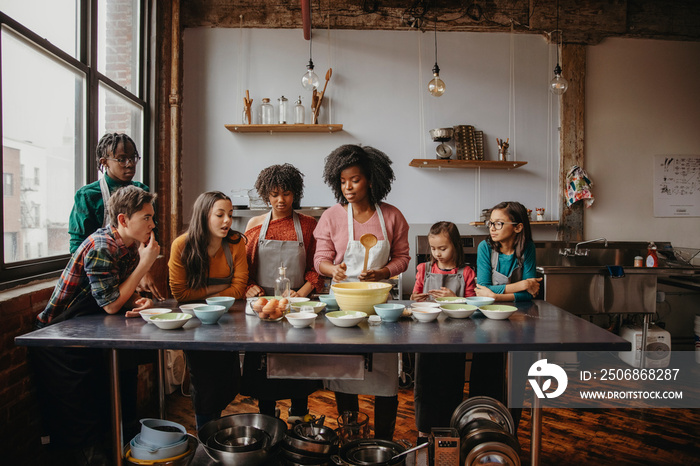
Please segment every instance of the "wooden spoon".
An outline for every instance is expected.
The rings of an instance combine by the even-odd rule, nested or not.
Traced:
[[[362,273],[367,271],[368,260],[369,254],[369,250],[377,244],[377,237],[372,234],[365,234],[360,237],[360,242],[365,248],[364,264],[363,266]]]
[[[314,109],[312,123],[317,125],[318,121],[318,116],[320,109],[321,104],[329,81],[332,75],[332,68],[329,68],[325,76],[326,81],[325,82],[323,90],[318,96],[318,101]]]

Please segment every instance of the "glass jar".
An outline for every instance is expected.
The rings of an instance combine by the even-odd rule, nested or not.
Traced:
[[[278,124],[287,124],[287,107],[288,99],[282,96],[278,99]]]
[[[290,284],[290,280],[286,276],[286,267],[282,266],[279,269],[279,275],[275,283],[275,297],[289,297],[291,288]]]
[[[272,104],[270,104],[270,98],[263,98],[262,103],[260,107],[261,117],[261,124],[274,124],[274,109]]]
[[[305,109],[301,101],[301,96],[299,96],[298,100],[295,102],[294,113],[295,116],[294,121],[295,124],[304,124],[305,120]]]

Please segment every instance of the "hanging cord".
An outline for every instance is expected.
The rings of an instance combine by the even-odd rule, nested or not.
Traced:
[[[553,100],[551,92],[547,92],[548,96],[548,104],[546,136],[547,142],[546,146],[547,158],[547,177],[546,200],[546,209],[554,215],[552,200],[553,185],[553,173],[554,169],[552,165],[553,153],[553,139],[554,135],[553,128],[553,109],[552,111]],[[552,59],[551,46],[548,50],[548,69],[552,70],[551,63]],[[549,43],[551,44],[551,33]]]
[[[330,12],[327,15],[327,30],[328,52],[328,56],[327,60],[329,69],[332,68],[331,63],[332,65],[331,54],[331,37],[330,16]],[[333,125],[333,114],[332,109],[333,99],[328,98],[327,103],[328,123]],[[327,10],[330,11],[330,5]]]
[[[515,57],[514,24],[511,20],[510,43],[510,48],[509,93],[509,117],[508,138],[513,141],[510,145],[512,148],[512,156],[514,161],[517,160],[517,139],[514,133],[516,127],[515,104]]]
[[[419,127],[419,145],[421,152],[421,158],[426,158],[425,137],[425,126],[424,103],[424,99],[423,95],[424,93],[422,67],[422,58],[421,35],[417,35],[418,61],[418,95]]]
[[[235,96],[236,103],[237,115],[241,115],[244,111],[241,103],[243,99],[240,97],[243,95],[242,86],[243,51],[243,15],[239,15],[239,33],[238,56],[237,83],[236,98]],[[242,123],[245,121],[241,119]],[[237,116],[235,121],[237,121]]]

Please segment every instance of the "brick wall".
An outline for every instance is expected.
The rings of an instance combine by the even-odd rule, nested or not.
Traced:
[[[2,452],[4,464],[41,465],[51,464],[46,452],[41,446],[41,424],[32,373],[27,361],[27,347],[15,346],[14,337],[33,331],[35,316],[44,309],[54,287],[55,280],[25,287],[21,290],[3,292],[0,296],[0,303],[2,322],[0,329],[0,448]]]

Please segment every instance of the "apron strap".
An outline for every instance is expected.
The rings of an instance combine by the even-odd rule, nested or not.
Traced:
[[[348,203],[347,207],[348,223],[348,241],[354,241],[354,220],[352,208],[352,203]],[[375,209],[378,215],[380,223],[381,229],[384,239],[388,241],[388,237],[384,219],[381,209],[378,204],[375,204]]]
[[[109,219],[110,215],[108,207],[108,201],[111,195],[106,179],[105,175],[100,179],[99,183],[101,191],[104,208],[104,214],[102,226],[103,228],[109,224]]]
[[[300,222],[298,214],[293,210],[293,220],[297,241],[299,243],[303,246],[303,236]],[[272,214],[271,210],[266,216],[261,228],[258,241],[259,243],[266,239],[267,230],[268,230]]]

